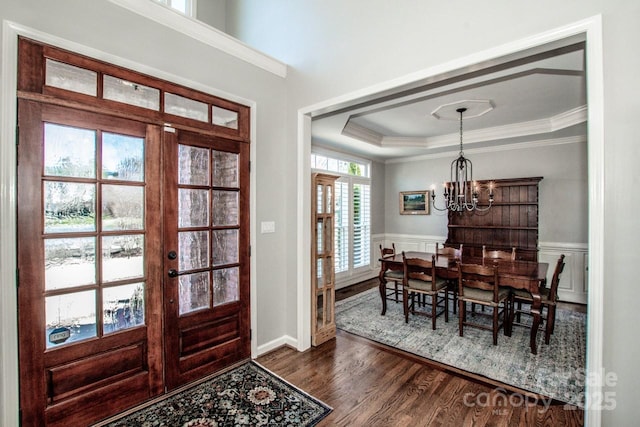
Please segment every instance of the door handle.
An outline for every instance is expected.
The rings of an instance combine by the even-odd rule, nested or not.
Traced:
[[[178,276],[179,274],[179,272],[178,271],[174,269],[170,269],[168,272],[168,276],[171,278],[174,278]]]

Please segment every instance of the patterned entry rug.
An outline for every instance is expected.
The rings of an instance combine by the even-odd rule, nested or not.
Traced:
[[[333,410],[330,407],[290,384],[253,361],[249,361],[233,369],[166,397],[154,403],[150,403],[141,408],[125,414],[114,420],[108,420],[95,425],[113,427],[148,427],[153,426],[186,427],[259,426],[314,426]]]
[[[465,326],[463,338],[459,336],[458,317],[450,310],[449,323],[444,322],[444,315],[438,316],[435,332],[431,327],[431,318],[410,314],[408,325],[404,320],[402,304],[388,301],[386,316],[380,316],[382,304],[377,287],[336,302],[336,322],[339,329],[451,366],[577,406],[584,408],[586,341],[586,314],[560,309],[556,311],[556,324],[549,345],[544,345],[544,332],[538,332],[538,355],[530,354],[530,329],[514,325],[511,337],[504,336],[503,331],[499,331],[497,347],[492,345],[492,332]],[[466,316],[473,316],[474,322],[485,317],[478,314],[474,315],[468,312]],[[522,316],[523,322],[532,316]],[[490,318],[485,319],[490,326]],[[468,311],[472,304],[467,304]]]

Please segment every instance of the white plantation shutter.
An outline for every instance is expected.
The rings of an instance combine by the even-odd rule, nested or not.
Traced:
[[[353,268],[357,268],[369,266],[370,262],[370,229],[371,225],[370,210],[370,185],[366,184],[356,183],[353,186]]]
[[[335,235],[334,243],[335,247],[335,273],[347,271],[349,267],[349,186],[348,181],[339,180],[335,182],[335,227],[334,231]]]
[[[313,170],[327,172],[341,176],[335,183],[335,218],[334,227],[335,273],[344,277],[350,277],[356,269],[370,267],[371,212],[371,192],[370,163],[366,161],[359,161],[355,159],[343,159],[336,156],[315,153],[311,153],[311,166]]]

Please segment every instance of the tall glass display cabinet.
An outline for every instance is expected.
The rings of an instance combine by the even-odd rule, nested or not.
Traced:
[[[335,337],[336,333],[335,312],[334,313],[335,299],[334,222],[335,206],[334,196],[335,192],[335,183],[337,176],[321,173],[313,173],[312,178],[312,225],[311,260],[312,308],[311,312],[312,318],[312,345],[317,346]]]

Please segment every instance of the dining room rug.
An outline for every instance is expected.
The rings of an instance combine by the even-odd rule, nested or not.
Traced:
[[[530,328],[514,326],[511,337],[504,336],[502,329],[498,336],[498,346],[492,345],[492,332],[465,326],[463,338],[459,336],[458,317],[450,310],[449,322],[444,322],[444,315],[437,318],[436,330],[432,330],[431,319],[424,316],[410,315],[409,322],[405,324],[402,304],[388,301],[386,315],[381,315],[382,302],[377,287],[336,302],[336,322],[338,329],[429,359],[576,406],[584,408],[586,343],[586,314],[558,308],[556,312],[556,324],[549,345],[544,345],[544,332],[538,332],[538,355],[530,354]],[[466,316],[473,316],[473,321],[490,325],[491,319],[479,314],[468,312]],[[532,316],[522,316],[523,323]],[[472,305],[467,304],[468,311]]]
[[[228,371],[209,378],[189,387],[121,415],[114,419],[106,420],[93,427],[151,427],[216,427],[246,425],[255,426],[314,426],[332,411],[330,407],[279,377],[254,361],[250,361]]]

